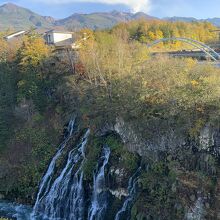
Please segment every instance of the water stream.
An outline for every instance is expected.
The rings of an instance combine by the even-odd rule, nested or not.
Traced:
[[[88,220],[99,220],[104,219],[104,216],[107,208],[108,200],[106,191],[105,176],[105,168],[108,163],[110,155],[110,148],[106,146],[103,149],[102,155],[100,159],[101,163],[100,162],[101,165],[98,164],[99,168],[98,168],[96,173],[94,173],[93,178],[93,192],[91,204],[88,215]]]
[[[4,201],[0,201],[0,216],[3,216],[7,218],[21,220],[29,220],[31,219],[30,215],[32,211],[32,209],[31,207],[17,204]]]

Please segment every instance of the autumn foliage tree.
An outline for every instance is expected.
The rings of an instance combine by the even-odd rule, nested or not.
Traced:
[[[22,45],[18,51],[17,56],[17,60],[19,72],[19,80],[17,84],[18,88],[18,101],[25,99],[34,99],[35,103],[41,105],[42,102],[40,101],[43,95],[42,92],[46,77],[42,70],[42,64],[46,61],[50,54],[50,50],[45,43],[42,37],[35,33],[31,33],[23,39]]]
[[[29,34],[29,35],[24,37],[22,45],[18,52],[17,56],[20,67],[24,70],[27,68],[36,68],[37,66],[41,65],[42,61],[48,57],[49,55],[49,48],[46,46],[44,41],[41,36],[40,36],[36,34]]]
[[[206,22],[174,22],[159,20],[148,21],[144,20],[140,20],[136,21],[132,21],[127,23],[120,24],[112,29],[125,29],[128,31],[130,39],[136,40],[142,43],[148,43],[162,38],[181,37],[191,38],[206,43],[216,41],[218,37],[215,32],[212,31],[216,29],[216,27],[210,23]],[[157,46],[157,49],[163,48],[172,49],[177,49],[186,48],[188,47],[184,44],[176,41],[168,43],[162,43]]]

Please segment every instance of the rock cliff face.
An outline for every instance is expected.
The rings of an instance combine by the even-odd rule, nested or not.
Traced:
[[[145,178],[140,177],[140,181],[141,187],[139,195],[132,209],[132,215],[134,219],[172,219],[172,216],[176,216],[176,219],[220,219],[220,215],[219,208],[217,204],[220,199],[219,189],[219,164],[220,142],[220,134],[219,129],[208,124],[203,127],[195,138],[191,138],[187,136],[175,134],[175,131],[167,131],[167,134],[163,136],[156,134],[153,139],[144,139],[142,136],[135,132],[135,128],[130,124],[125,122],[122,118],[118,118],[115,125],[111,127],[120,136],[127,150],[134,153],[138,153],[142,157],[142,162],[145,166],[144,174]],[[165,195],[162,202],[169,212],[169,207],[172,203],[175,208],[170,213],[170,215],[166,215],[162,210],[161,204],[154,204],[159,214],[151,213],[152,206],[147,202],[156,191],[164,190]],[[160,168],[162,173],[154,170],[158,164],[162,164]],[[158,192],[156,200],[160,200],[162,195]],[[141,205],[145,200],[147,206],[143,210],[143,204]],[[169,175],[175,175],[174,182]],[[172,202],[167,201],[170,195]],[[171,190],[167,190],[170,183]],[[160,187],[154,188],[159,183]],[[155,181],[151,180],[154,175]],[[161,182],[161,178],[166,180]],[[169,173],[166,176],[165,172]],[[147,190],[148,194],[145,194]]]
[[[164,135],[159,134],[161,133],[155,133],[155,135],[150,139],[145,139],[140,135],[135,132],[135,128],[134,127],[133,129],[131,124],[125,122],[122,118],[118,118],[116,119],[116,123],[114,126],[114,131],[119,134],[121,138],[126,145],[129,151],[138,153],[141,156],[148,156],[149,154],[150,153],[155,152],[153,153],[160,152],[171,152],[175,150],[178,147],[186,144],[186,137],[178,135],[177,135],[173,129],[168,130],[166,134]],[[148,132],[147,130],[146,133]]]
[[[151,139],[144,139],[142,136],[135,132],[135,128],[133,128],[131,124],[127,123],[121,118],[117,118],[116,122],[114,126],[110,127],[109,126],[110,130],[114,130],[121,138],[127,149],[131,152],[137,153],[143,157],[148,156],[153,153],[158,153],[165,152],[163,153],[173,154],[177,153],[181,150],[191,150],[194,154],[196,150],[202,154],[213,155],[211,156],[218,157],[220,154],[220,133],[219,129],[212,126],[208,124],[203,127],[196,138],[192,139],[189,136],[176,134],[174,130],[168,130],[165,134],[161,136],[157,134]]]

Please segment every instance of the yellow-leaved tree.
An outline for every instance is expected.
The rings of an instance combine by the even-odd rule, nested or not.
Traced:
[[[44,60],[45,59],[49,56],[50,52],[49,48],[45,44],[44,40],[43,39],[40,35],[33,33],[26,36],[25,36],[21,47],[18,52],[18,60],[21,67],[22,68],[27,68],[32,67],[30,68],[36,67],[41,64]]]
[[[17,60],[19,67],[19,80],[17,84],[18,88],[18,101],[26,99],[31,99],[37,103],[40,99],[39,97],[41,96],[41,100],[45,95],[41,93],[42,89],[45,84],[46,75],[45,77],[45,71],[42,71],[42,64],[46,61],[50,54],[50,49],[45,43],[43,39],[39,34],[32,33],[24,37],[23,42],[17,54]]]

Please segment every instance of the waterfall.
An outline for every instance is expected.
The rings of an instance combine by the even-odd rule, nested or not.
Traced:
[[[122,207],[117,213],[115,217],[115,220],[120,220],[121,216],[125,216],[123,215],[128,212],[130,207],[131,207],[132,203],[135,198],[136,194],[137,184],[138,177],[140,173],[141,169],[141,167],[139,167],[132,177],[129,180],[128,186],[128,190],[129,194],[125,200]],[[129,214],[127,214],[126,217],[128,219]]]
[[[65,166],[58,177],[54,181],[49,189],[46,190],[42,197],[36,200],[34,211],[34,215],[42,215],[41,218],[46,219],[65,219],[78,220],[83,219],[84,212],[83,189],[83,175],[82,166],[84,162],[85,156],[85,149],[90,131],[88,129],[78,146],[74,148],[69,152],[67,161]],[[55,159],[53,157],[52,161]],[[49,178],[52,179],[52,177]]]
[[[108,163],[110,155],[110,148],[106,146],[103,147],[102,153],[100,158],[98,162],[97,168],[93,176],[93,191],[90,206],[88,210],[89,211],[85,210],[84,191],[83,182],[83,172],[82,168],[85,160],[85,149],[90,131],[88,129],[82,139],[79,145],[74,148],[69,152],[67,161],[59,176],[54,180],[50,187],[43,187],[48,189],[42,193],[36,201],[32,218],[33,219],[40,217],[40,219],[49,219],[58,220],[62,219],[69,220],[67,219],[76,220],[81,220],[86,219],[85,216],[88,212],[88,219],[91,220],[95,219],[100,220],[104,219],[104,215],[106,211],[108,199],[107,196],[105,180],[105,168]],[[54,157],[51,162],[54,161]],[[54,174],[51,171],[50,174]],[[58,155],[56,153],[55,157]],[[50,175],[46,173],[45,175]],[[45,178],[44,176],[42,182]],[[40,186],[39,193],[41,189]]]
[[[39,192],[38,190],[37,198],[35,203],[34,210],[37,211],[40,200],[42,198],[45,196],[49,189],[52,178],[52,174],[53,175],[56,162],[58,159],[62,154],[63,150],[65,147],[68,141],[71,137],[73,133],[75,123],[75,119],[71,120],[70,121],[67,130],[67,134],[65,134],[65,138],[63,142],[60,146],[59,149],[51,161],[46,173],[45,173],[44,177],[43,177],[39,187]]]
[[[105,168],[108,163],[110,155],[110,148],[106,146],[105,145],[102,151],[102,155],[99,162],[97,169],[93,176],[93,191],[91,205],[89,209],[88,216],[88,220],[100,220],[104,219],[104,215],[106,211],[107,207],[107,197],[105,187],[106,189],[105,178]]]
[[[109,195],[108,185],[106,181],[105,171],[108,164],[111,152],[109,147],[106,145],[103,146],[102,151],[97,163],[96,168],[93,174],[93,180],[92,195],[90,195],[89,191],[85,191],[85,187],[83,167],[86,160],[85,150],[90,133],[89,128],[82,136],[79,141],[68,153],[66,161],[62,168],[58,173],[56,170],[56,165],[58,160],[60,160],[63,155],[63,151],[69,141],[73,135],[74,131],[75,120],[70,120],[63,142],[49,164],[48,168],[40,183],[39,189],[33,210],[27,207],[14,204],[0,202],[0,214],[6,215],[10,217],[15,217],[19,220],[102,220],[106,219],[109,207],[111,203]],[[129,194],[125,199],[123,205],[116,215],[114,220],[118,220],[125,217],[129,220],[130,214],[129,209],[132,205],[136,195],[137,181],[141,168],[139,168],[129,180],[128,187]]]
[[[81,172],[82,166],[84,160],[85,154],[85,147],[90,131],[88,130],[84,135],[80,143],[74,149],[69,152],[67,162],[65,166],[58,177],[52,182],[53,178],[54,171],[56,160],[61,156],[62,152],[72,135],[73,131],[74,121],[70,121],[68,128],[68,133],[65,138],[58,151],[51,161],[48,169],[46,173],[42,179],[33,212],[31,217],[34,219],[40,216],[40,219],[53,219],[66,218],[71,214],[75,215],[76,219],[81,219],[80,215],[75,213],[78,213],[78,209],[82,209],[82,201],[80,204],[79,202],[82,198],[82,192],[83,188],[82,186],[83,172]],[[72,201],[76,202],[75,203],[74,207]],[[76,168],[76,165],[80,165],[80,166]]]
[[[205,210],[204,209],[204,203],[203,198],[199,196],[197,200],[194,205],[194,207],[191,207],[186,214],[185,219],[188,220],[192,220],[197,219],[195,220],[200,220],[204,219]]]
[[[85,198],[84,186],[83,177],[84,179],[83,167],[85,160],[85,148],[87,144],[90,132],[89,128],[82,137],[78,144],[68,152],[67,160],[61,171],[60,170],[59,175],[55,175],[55,166],[58,159],[59,161],[65,147],[72,136],[74,131],[75,120],[71,120],[69,124],[65,138],[58,151],[52,159],[46,172],[40,184],[35,205],[30,219],[35,220],[82,220],[86,219],[91,220],[104,220],[106,216],[109,201],[108,196],[108,192],[105,179],[105,172],[110,156],[110,148],[106,145],[103,146],[102,152],[93,175],[93,190],[91,198],[86,201]],[[123,205],[116,215],[115,220],[119,220],[123,216],[128,213],[128,210],[135,198],[137,178],[140,172],[140,167],[129,180],[128,189],[129,195],[125,200]]]

